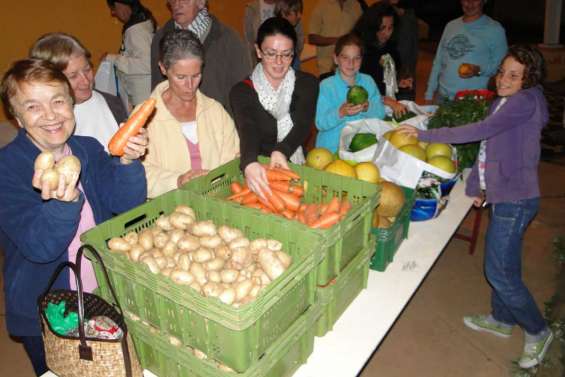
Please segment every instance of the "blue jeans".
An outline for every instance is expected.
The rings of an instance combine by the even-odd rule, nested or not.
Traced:
[[[491,210],[491,217],[486,236],[485,275],[492,288],[491,304],[493,317],[499,321],[511,325],[518,325],[530,334],[535,335],[546,328],[546,323],[532,296],[522,280],[521,272],[522,262],[522,239],[527,226],[537,213],[539,206],[539,197],[515,202],[493,204]]]
[[[34,371],[37,376],[40,376],[48,371],[48,369],[45,358],[44,345],[43,340],[41,336],[22,336],[20,338],[23,344],[25,350],[32,364]]]

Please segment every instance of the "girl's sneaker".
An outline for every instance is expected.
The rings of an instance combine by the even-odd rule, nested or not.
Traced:
[[[500,322],[496,320],[490,315],[476,315],[472,316],[465,316],[463,319],[465,325],[473,330],[478,331],[487,332],[499,337],[505,338],[509,338],[512,333],[512,326],[507,325]]]

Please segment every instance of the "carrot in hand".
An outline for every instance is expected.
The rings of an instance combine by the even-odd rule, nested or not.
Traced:
[[[271,168],[271,170],[277,171],[290,177],[291,179],[298,180],[300,179],[300,176],[296,173],[293,171],[289,169],[285,169],[280,167],[273,167],[275,168]]]
[[[155,107],[156,101],[154,98],[150,98],[143,102],[143,103],[137,111],[135,111],[113,136],[109,143],[108,148],[111,154],[115,156],[123,156],[125,152],[124,151],[127,145],[129,138],[138,134],[140,130],[145,124],[147,120],[152,113]]]
[[[292,179],[288,175],[272,169],[266,169],[266,172],[267,178],[269,182],[280,181],[289,181]]]

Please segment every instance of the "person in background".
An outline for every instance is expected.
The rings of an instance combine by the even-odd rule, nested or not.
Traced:
[[[232,119],[220,103],[202,93],[199,89],[200,82],[208,79],[203,75],[204,49],[197,36],[188,30],[173,30],[162,37],[160,49],[160,67],[167,80],[159,84],[150,96],[156,99],[156,111],[147,125],[149,140],[148,150],[143,163],[146,170],[149,197],[153,198],[163,193],[179,187],[191,179],[201,175],[237,157],[239,153],[239,139]]]
[[[499,337],[507,338],[511,336],[513,327],[517,325],[524,330],[525,340],[523,352],[518,364],[523,368],[530,368],[540,363],[553,339],[553,335],[522,278],[522,240],[528,225],[538,212],[540,199],[538,176],[541,131],[548,121],[548,108],[541,85],[545,73],[543,56],[535,48],[524,45],[511,46],[496,75],[496,85],[498,97],[490,108],[489,115],[483,121],[456,128],[445,128],[423,131],[410,126],[400,126],[399,130],[427,142],[456,143],[481,142],[478,158],[467,181],[466,194],[474,199],[474,205],[480,207],[485,201],[490,204],[490,222],[486,233],[485,254],[485,275],[492,289],[491,314],[467,316],[463,318],[465,325],[473,330],[486,332]]]
[[[295,50],[295,55],[292,64],[292,68],[299,71],[301,62],[300,57],[304,48],[304,33],[302,24],[303,2],[302,0],[277,0],[275,6],[275,16],[284,18],[293,25],[297,36],[297,42]]]
[[[363,60],[360,71],[371,76],[377,85],[383,98],[384,104],[391,108],[395,115],[399,116],[406,112],[406,106],[396,100],[396,95],[400,88],[410,89],[412,85],[412,77],[405,77],[398,81],[398,73],[402,68],[401,63],[394,40],[391,38],[393,34],[396,16],[395,9],[386,1],[371,5],[355,25],[353,32],[359,36],[365,45]]]
[[[361,6],[357,0],[319,0],[310,18],[308,39],[309,43],[317,47],[317,63],[320,80],[332,74],[334,67],[333,55],[334,51],[334,46],[338,38],[350,32],[362,13]]]
[[[107,151],[109,140],[118,129],[119,125],[127,120],[128,114],[120,98],[112,95],[94,90],[94,77],[90,53],[76,37],[63,33],[50,33],[39,38],[32,47],[30,51],[30,57],[46,60],[54,64],[56,68],[62,71],[70,82],[74,99],[74,115],[76,122],[75,135],[95,137]]]
[[[377,118],[382,119],[386,113],[377,87],[373,79],[368,75],[359,72],[363,56],[363,42],[356,34],[348,34],[338,39],[335,47],[334,60],[337,67],[336,73],[321,82],[316,113],[316,126],[318,130],[316,142],[316,147],[323,147],[334,153],[338,150],[341,131],[347,123],[358,119]],[[346,98],[349,87],[359,85],[366,89],[369,95],[367,102],[355,105],[348,103]]]
[[[119,54],[108,54],[104,57],[116,66],[121,85],[125,88],[125,93],[129,107],[136,106],[149,97],[151,90],[151,78],[150,53],[151,43],[156,26],[156,22],[150,11],[141,4],[139,0],[106,0],[113,16],[123,23],[121,48]]]
[[[5,106],[15,118],[20,129],[15,139],[0,151],[0,172],[3,178],[0,182],[0,231],[6,235],[4,257],[3,281],[5,297],[5,316],[8,333],[20,339],[37,375],[47,372],[37,300],[47,287],[50,278],[61,263],[75,260],[80,244],[80,234],[119,213],[129,210],[145,201],[146,197],[145,173],[139,159],[145,152],[147,138],[144,132],[130,138],[122,158],[110,157],[96,140],[90,137],[73,136],[74,126],[72,89],[64,74],[49,61],[38,59],[16,61],[6,73],[0,85],[0,95]],[[41,182],[42,170],[34,170],[34,161],[41,152],[52,152],[56,162],[65,156],[73,155],[79,159],[81,166],[80,173],[73,172],[68,180],[61,174],[56,190],[52,190],[48,182]],[[84,258],[81,265],[83,288],[90,293],[97,285],[91,263]],[[74,278],[66,268],[54,283],[54,289],[76,290]]]
[[[267,182],[265,169],[257,160],[259,155],[271,157],[270,165],[288,168],[288,161],[300,164],[305,162],[302,146],[307,138],[315,117],[318,88],[318,80],[310,74],[292,70],[291,65],[295,52],[296,36],[294,28],[286,19],[275,17],[267,20],[259,27],[256,45],[256,51],[259,62],[249,78],[235,85],[230,92],[230,99],[234,114],[234,118],[240,137],[241,161],[241,169],[244,173],[248,187],[263,198],[270,192]]]
[[[399,88],[399,92],[396,98],[411,100],[415,100],[415,87],[416,69],[418,54],[419,33],[418,26],[418,20],[415,13],[415,6],[416,0],[389,0],[397,15],[397,24],[394,38],[396,44],[400,62],[402,63],[402,68],[398,74],[399,78],[412,78],[412,84],[411,88]]]
[[[425,100],[440,102],[444,99],[453,99],[458,91],[466,89],[482,89],[487,88],[490,77],[494,75],[501,61],[507,50],[507,43],[504,29],[498,22],[483,14],[483,7],[487,0],[460,0],[463,11],[463,16],[449,22],[444,29],[441,39],[438,45],[425,95]]]
[[[246,4],[245,8],[243,28],[246,45],[252,66],[257,63],[257,59],[255,51],[255,42],[258,28],[265,20],[274,16],[275,14],[275,5],[278,0],[252,0]]]
[[[165,78],[159,66],[159,46],[164,34],[174,29],[187,29],[195,33],[203,45],[204,53],[203,76],[207,78],[202,83],[200,90],[207,96],[217,100],[230,112],[228,98],[229,92],[233,85],[248,75],[251,70],[251,64],[244,43],[236,32],[222,23],[215,17],[207,12],[206,0],[168,0],[168,4],[171,10],[172,18],[160,29],[156,33],[151,44],[152,90]]]

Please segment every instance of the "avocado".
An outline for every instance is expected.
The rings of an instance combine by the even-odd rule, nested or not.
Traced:
[[[359,105],[364,103],[368,101],[368,94],[367,90],[363,87],[358,85],[355,85],[350,87],[347,93],[347,102],[352,104],[355,105]]]
[[[405,114],[399,117],[396,117],[393,113],[393,116],[387,116],[382,120],[387,121],[393,121],[393,120],[398,123],[400,123],[404,121],[412,118],[418,115],[411,111],[407,111]]]
[[[377,143],[377,139],[375,135],[371,133],[357,133],[353,138],[350,144],[349,148],[351,152],[357,152]]]

